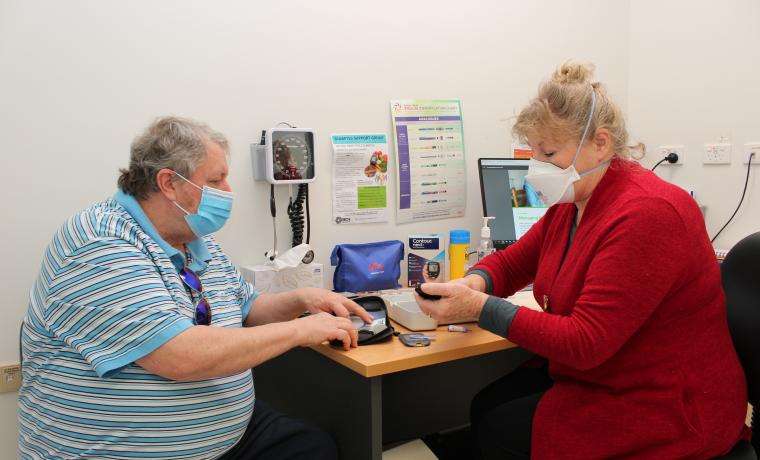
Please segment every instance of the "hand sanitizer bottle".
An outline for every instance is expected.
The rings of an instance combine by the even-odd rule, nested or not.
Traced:
[[[494,252],[494,247],[491,238],[491,230],[489,226],[489,222],[495,218],[493,217],[483,217],[483,225],[481,229],[481,238],[479,246],[477,252],[477,260],[479,261],[486,257]]]

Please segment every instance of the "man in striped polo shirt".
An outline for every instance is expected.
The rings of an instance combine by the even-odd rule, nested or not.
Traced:
[[[356,346],[357,334],[347,316],[352,312],[371,322],[369,315],[355,303],[323,289],[300,289],[284,294],[258,294],[241,276],[210,234],[222,227],[231,210],[232,196],[228,182],[228,144],[224,136],[203,124],[187,119],[167,117],[157,120],[132,142],[129,168],[121,171],[117,194],[74,215],[58,230],[45,253],[40,273],[30,293],[30,303],[22,330],[23,382],[19,395],[19,454],[23,459],[64,458],[257,459],[336,458],[335,443],[323,432],[282,415],[255,399],[251,368],[290,349],[334,339],[342,340],[345,348]],[[315,314],[295,319],[307,310]]]

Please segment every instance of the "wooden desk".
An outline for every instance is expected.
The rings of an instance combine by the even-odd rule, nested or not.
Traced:
[[[471,331],[466,333],[449,332],[446,326],[440,326],[436,331],[419,331],[436,337],[429,347],[412,348],[405,346],[397,338],[385,343],[362,347],[346,351],[323,344],[311,348],[319,353],[365,377],[373,377],[417,368],[509,349],[515,347],[511,342],[482,329],[472,322],[464,325]],[[396,323],[392,322],[397,331],[404,333],[410,331]]]
[[[348,351],[335,349],[326,344],[309,348],[294,349],[254,369],[257,396],[281,411],[309,421],[331,434],[335,438],[342,459],[381,459],[383,446],[466,425],[469,421],[469,405],[473,396],[487,384],[508,373],[531,356],[504,339],[480,328],[475,324],[467,324],[469,333],[448,332],[445,326],[429,332],[437,337],[429,347],[405,347],[395,336],[390,342],[362,347]],[[522,293],[512,299],[515,303],[537,308],[531,293]],[[404,328],[394,324],[400,332],[407,332]]]

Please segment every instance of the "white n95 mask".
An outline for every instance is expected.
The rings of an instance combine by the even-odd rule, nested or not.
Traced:
[[[524,178],[547,207],[559,203],[569,203],[574,202],[575,196],[573,184],[585,176],[608,164],[612,160],[608,160],[589,170],[579,174],[575,168],[575,163],[588,132],[595,108],[595,92],[592,86],[591,110],[580,141],[571,165],[565,169],[548,162],[539,161],[531,158],[529,162],[528,174]]]

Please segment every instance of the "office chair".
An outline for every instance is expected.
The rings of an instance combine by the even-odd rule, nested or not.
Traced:
[[[760,450],[760,397],[760,335],[757,331],[760,326],[760,231],[744,238],[729,251],[721,266],[722,282],[727,302],[728,325],[733,341],[746,376],[749,401],[753,408],[751,421],[752,429],[752,444],[744,441],[739,442],[730,453],[720,459],[741,460],[757,460],[757,454]]]

